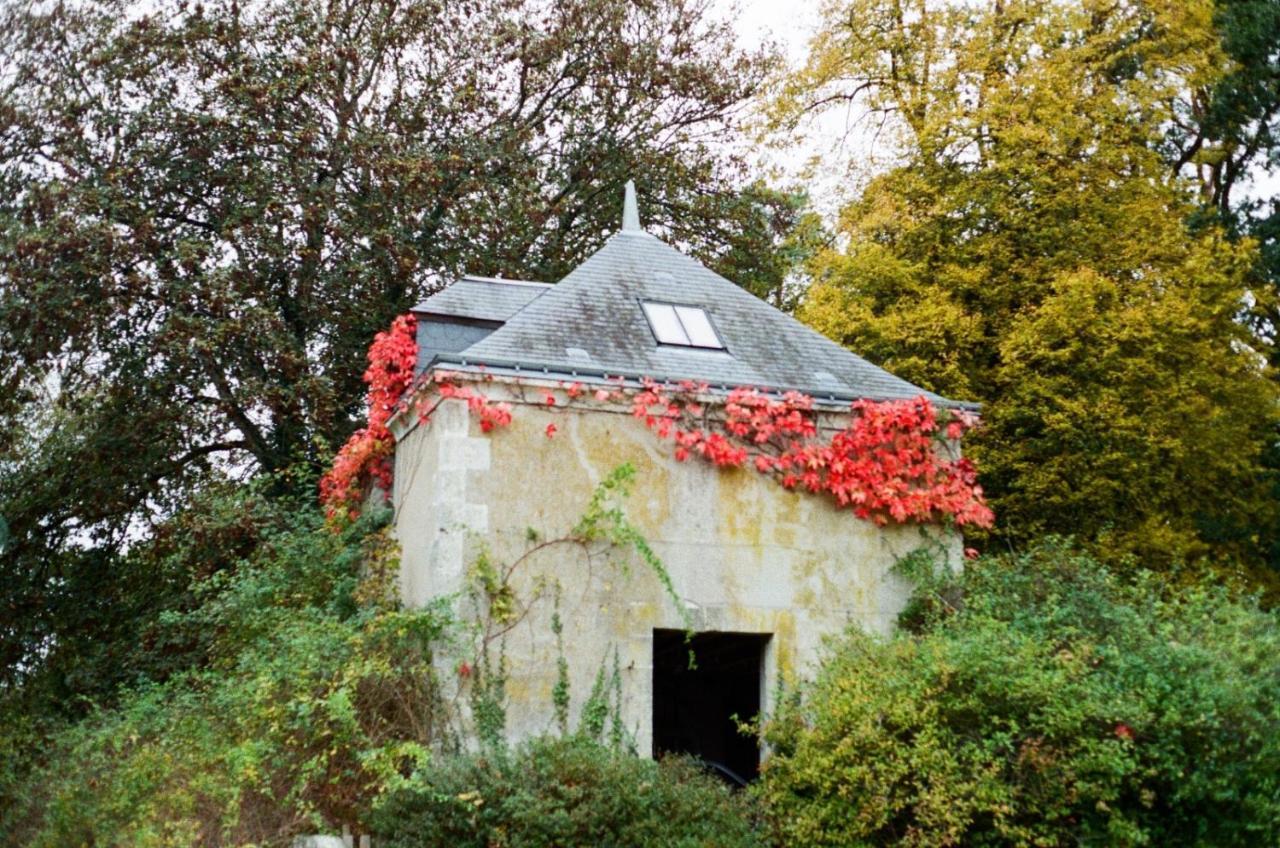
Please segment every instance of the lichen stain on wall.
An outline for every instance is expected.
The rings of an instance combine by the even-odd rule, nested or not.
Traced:
[[[581,555],[558,549],[539,556],[517,580],[516,591],[529,593],[547,579],[560,584],[564,651],[569,664],[573,715],[577,717],[598,672],[616,649],[624,683],[624,719],[642,753],[651,743],[652,630],[684,628],[773,634],[765,690],[771,694],[779,680],[805,676],[820,655],[822,639],[852,624],[884,633],[905,601],[908,586],[890,574],[894,561],[920,543],[919,531],[905,527],[880,528],[839,509],[822,497],[788,491],[753,470],[714,468],[696,459],[679,464],[666,444],[629,415],[594,407],[569,406],[562,391],[555,406],[517,402],[512,426],[486,435],[472,421],[466,437],[488,441],[489,468],[467,471],[462,500],[488,515],[482,537],[497,562],[511,562],[528,548],[527,527],[550,539],[564,535],[576,525],[596,486],[623,462],[631,462],[638,472],[624,511],[662,559],[680,597],[679,606],[666,596],[657,578],[633,556],[619,552],[613,563],[587,563]],[[533,614],[506,637],[505,651],[512,671],[508,687],[508,731],[515,740],[548,730],[554,724],[550,694],[556,675],[556,646],[549,625],[552,602],[545,596]],[[444,548],[429,541],[441,533],[430,513],[429,483],[418,476],[412,493],[397,488],[397,530],[401,535],[406,585],[429,585],[435,595],[463,589],[428,575],[448,572],[435,559]],[[402,441],[399,453],[431,453],[438,437],[429,430],[419,438]],[[414,463],[410,456],[397,456],[397,468]],[[545,435],[548,423],[556,426],[554,438]],[[474,557],[476,541],[471,540],[466,555]]]
[[[635,524],[651,529],[659,527],[671,516],[669,465],[675,461],[660,453],[660,447],[646,430],[637,432],[633,422],[626,416],[595,411],[561,410],[550,411],[536,406],[521,407],[517,421],[508,430],[491,434],[493,441],[493,467],[508,472],[476,481],[483,491],[509,504],[513,512],[572,523],[588,501],[596,485],[616,467],[628,461],[641,470],[626,508]],[[553,438],[546,437],[547,424],[554,424],[558,430]],[[514,482],[518,484],[510,491],[498,491]]]
[[[757,485],[756,472],[738,468],[731,468],[719,472],[717,505],[718,509],[720,536],[723,541],[758,549],[764,541],[764,523],[776,524],[776,517],[767,515],[761,508],[760,491]]]
[[[868,607],[868,584],[872,581],[860,562],[846,560],[834,562],[817,554],[810,554],[792,559],[790,579],[795,589],[794,601],[796,606],[811,609],[842,607],[862,610]],[[855,551],[850,551],[851,559],[856,556]],[[851,575],[859,578],[850,580]]]

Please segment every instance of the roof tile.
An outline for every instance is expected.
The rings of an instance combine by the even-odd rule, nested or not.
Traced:
[[[837,394],[878,399],[900,399],[924,395],[937,403],[954,404],[876,367],[644,231],[623,230],[557,284],[509,315],[504,325],[460,354],[470,362],[518,363],[524,366],[569,371],[582,365],[582,356],[568,357],[567,350],[585,351],[599,367],[617,373],[795,390],[817,395]],[[726,352],[657,344],[641,308],[643,299],[698,306],[707,311],[726,345]],[[456,293],[463,298],[475,295],[474,283]],[[425,301],[429,306],[459,284]]]

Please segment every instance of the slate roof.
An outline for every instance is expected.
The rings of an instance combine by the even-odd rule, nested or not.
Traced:
[[[413,311],[417,313],[484,320],[505,321],[552,286],[547,283],[516,280],[507,280],[467,275],[459,279],[414,307]]]
[[[931,394],[862,359],[631,223],[553,287],[510,285],[464,278],[423,303],[427,310],[453,309],[452,314],[474,318],[492,315],[505,324],[460,352],[436,355],[435,361],[456,366],[537,371],[584,380],[592,375],[704,381],[715,387],[753,386],[766,389],[802,391],[820,400],[901,399],[923,395],[943,406],[972,406]],[[698,306],[706,311],[727,349],[720,351],[658,344],[640,306],[643,300]]]

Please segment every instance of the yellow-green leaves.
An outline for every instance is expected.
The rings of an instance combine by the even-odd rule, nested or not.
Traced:
[[[1273,790],[1280,768],[1280,718],[1273,707],[1280,688],[1274,657],[1280,643],[1277,617],[1201,584],[1171,593],[1166,580],[1149,576],[1129,584],[1060,542],[1050,542],[1017,557],[986,558],[945,579],[948,593],[965,601],[927,615],[918,631],[882,641],[853,629],[833,648],[799,706],[787,703],[765,731],[774,748],[757,791],[779,844],[813,846],[884,846],[1243,845],[1276,843],[1280,810]]]
[[[1279,397],[1265,365],[1264,342],[1246,332],[1240,318],[1270,296],[1250,287],[1256,244],[1228,240],[1219,228],[1197,219],[1196,187],[1170,164],[1167,135],[1183,100],[1228,69],[1208,0],[1188,2],[923,4],[886,0],[850,0],[830,6],[808,63],[774,100],[778,120],[804,115],[835,93],[884,114],[895,128],[897,166],[869,181],[841,214],[840,247],[820,253],[809,265],[814,281],[797,315],[816,328],[922,387],[984,403],[985,429],[970,442],[997,512],[997,534],[1019,543],[1046,532],[1077,534],[1115,561],[1139,553],[1152,566],[1182,560],[1263,567],[1277,521],[1263,454],[1272,439]]]

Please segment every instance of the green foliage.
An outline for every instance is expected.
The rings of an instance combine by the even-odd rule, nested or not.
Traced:
[[[618,227],[623,182],[634,176],[645,196],[648,223],[705,257],[761,281],[779,273],[777,236],[800,212],[743,189],[742,162],[724,145],[771,59],[736,48],[730,23],[707,14],[704,0],[437,3],[432,0],[217,0],[157,5],[127,0],[91,0],[81,3],[5,4],[0,15],[0,374],[0,510],[12,531],[0,581],[5,679],[31,671],[51,642],[110,651],[128,665],[138,626],[132,611],[154,608],[166,581],[124,554],[226,470],[277,472],[302,462],[313,472],[290,481],[293,494],[313,494],[314,474],[349,434],[361,409],[365,349],[374,333],[460,269],[519,278],[558,280]],[[67,702],[109,687],[75,683],[67,673]]]
[[[635,753],[635,741],[625,726],[622,715],[622,677],[618,652],[615,646],[611,656],[613,664],[607,674],[606,667],[609,661],[608,655],[598,669],[590,692],[582,707],[579,726],[575,735],[598,744],[606,743],[613,751]]]
[[[471,673],[470,699],[471,713],[477,740],[485,749],[491,751],[500,749],[506,744],[505,735],[507,715],[506,710],[506,688],[509,672],[503,642],[499,643],[496,663],[492,658],[489,642],[481,645],[479,660]]]
[[[588,845],[597,847],[725,848],[764,845],[749,823],[749,814],[741,798],[691,764],[673,759],[657,763],[606,748],[580,737],[561,740],[540,739],[514,752],[454,758],[440,763],[425,776],[422,785],[390,795],[375,817],[376,840],[387,848],[418,848],[429,845],[487,848]]]
[[[611,701],[609,733],[609,743],[613,750],[617,751],[626,750],[633,754],[637,753],[634,739],[628,732],[624,724],[623,715],[622,677],[618,650],[615,645],[612,656],[612,667],[609,680]]]
[[[1280,210],[1275,197],[1248,190],[1250,182],[1275,173],[1280,164],[1280,46],[1275,34],[1280,31],[1280,0],[1214,0],[1213,21],[1226,62],[1222,73],[1175,103],[1178,120],[1169,124],[1165,159],[1197,182],[1205,219],[1224,223],[1235,236],[1252,236],[1262,247],[1258,269],[1259,280],[1274,294],[1280,287],[1280,245],[1276,230],[1280,223]],[[1272,365],[1280,364],[1280,351],[1277,347],[1278,301],[1273,295],[1255,306],[1256,329],[1270,341]]]
[[[210,496],[173,522],[143,553],[190,580],[181,603],[156,611],[146,628],[147,641],[169,657],[121,679],[131,684],[98,705],[86,704],[77,722],[41,716],[27,690],[13,689],[0,704],[0,830],[29,845],[100,844],[159,845],[277,843],[301,832],[361,826],[376,799],[402,786],[420,786],[424,768],[435,768],[435,756],[456,750],[466,732],[491,756],[506,757],[507,681],[506,634],[551,587],[557,594],[551,625],[559,641],[558,584],[542,575],[532,581],[532,597],[521,597],[511,580],[513,572],[540,550],[563,545],[584,547],[591,556],[648,551],[647,563],[664,574],[661,563],[628,521],[620,503],[633,470],[623,466],[598,487],[580,523],[562,539],[527,533],[530,549],[512,564],[497,563],[483,547],[471,568],[470,593],[478,618],[469,629],[454,625],[448,597],[421,611],[401,611],[394,591],[400,548],[390,534],[388,510],[368,507],[354,523],[327,524],[318,508],[262,495],[270,481]],[[602,658],[598,679],[575,734],[569,734],[569,668],[561,650],[555,706],[563,735],[610,744],[617,752],[634,747],[622,722],[622,677],[617,650]],[[474,663],[457,663],[461,691],[441,692],[435,667],[479,636]],[[455,711],[459,696],[469,702],[470,725],[464,730]]]
[[[272,496],[281,482],[266,476],[247,486],[223,481],[211,484],[167,520],[149,527],[150,539],[137,541],[124,555],[115,556],[91,547],[29,563],[20,552],[4,561],[3,602],[12,614],[0,617],[4,664],[0,671],[0,702],[46,716],[81,715],[88,701],[109,703],[118,687],[143,680],[162,681],[174,673],[206,665],[213,630],[200,626],[183,627],[161,623],[165,615],[189,612],[213,597],[234,576],[240,563],[268,541],[288,539],[291,533],[319,526],[311,498],[295,499]]]
[[[824,252],[810,264],[816,280],[798,314],[812,326],[926,388],[983,403],[984,428],[966,441],[997,515],[995,539],[1019,546],[1050,533],[1074,534],[1115,565],[1134,555],[1152,569],[1187,560],[1228,572],[1240,563],[1261,586],[1277,577],[1265,567],[1280,526],[1266,454],[1274,440],[1278,391],[1266,364],[1268,343],[1239,320],[1252,307],[1271,308],[1271,294],[1255,285],[1256,244],[1234,239],[1213,220],[1191,224],[1200,208],[1196,182],[1169,162],[1166,134],[1190,93],[1212,87],[1233,65],[1221,45],[1212,3],[1013,3],[923,4],[909,16],[892,0],[852,0],[832,6],[805,69],[793,76],[774,102],[782,123],[848,96],[870,107],[897,142],[898,166],[872,178],[841,216],[842,246]]]
[[[1022,555],[981,559],[951,580],[953,603],[927,605],[916,621],[917,633],[879,640],[855,631],[836,643],[802,705],[787,705],[766,730],[775,753],[766,763],[760,793],[776,834],[785,845],[1135,845],[1254,846],[1280,841],[1280,619],[1217,588],[1198,586],[1172,595],[1165,580],[1147,574],[1129,584],[1064,543],[1050,542]]]
[[[807,194],[802,191],[782,191],[757,181],[732,198],[710,195],[698,199],[688,213],[708,222],[720,222],[726,234],[722,245],[702,252],[700,258],[718,273],[776,307],[789,312],[795,309],[803,289],[797,277],[804,265],[830,243],[832,236],[819,215],[810,208]]]
[[[470,582],[477,604],[483,603],[482,615],[497,625],[507,625],[518,616],[518,601],[506,575],[493,560],[488,549],[482,549],[470,566],[469,573]]]
[[[144,846],[210,845],[279,842],[302,830],[357,823],[379,793],[389,790],[426,764],[429,751],[447,737],[446,716],[439,704],[431,661],[433,648],[443,640],[449,619],[442,607],[407,613],[385,604],[358,603],[362,573],[377,577],[384,514],[368,516],[340,535],[324,527],[317,508],[298,513],[291,524],[265,534],[256,550],[232,571],[216,574],[194,589],[200,602],[191,612],[166,614],[160,628],[179,641],[204,633],[208,662],[202,666],[126,692],[116,707],[95,709],[83,720],[46,737],[39,762],[3,775],[0,829],[24,845],[121,844]]]
[[[579,734],[596,743],[601,743],[609,713],[609,708],[605,669],[603,664],[598,670],[588,697],[583,705],[580,720]]]
[[[565,655],[563,639],[563,625],[560,613],[560,589],[557,584],[555,600],[555,608],[552,613],[551,628],[556,640],[557,668],[556,682],[552,690],[552,701],[557,727],[562,737],[568,735],[570,699],[570,682],[568,661]]]
[[[688,611],[680,599],[669,573],[642,533],[629,521],[622,504],[628,495],[636,473],[634,466],[628,462],[613,468],[610,473],[593,491],[592,498],[571,535],[585,543],[602,541],[614,546],[632,550],[660,582],[666,594],[688,627]]]

